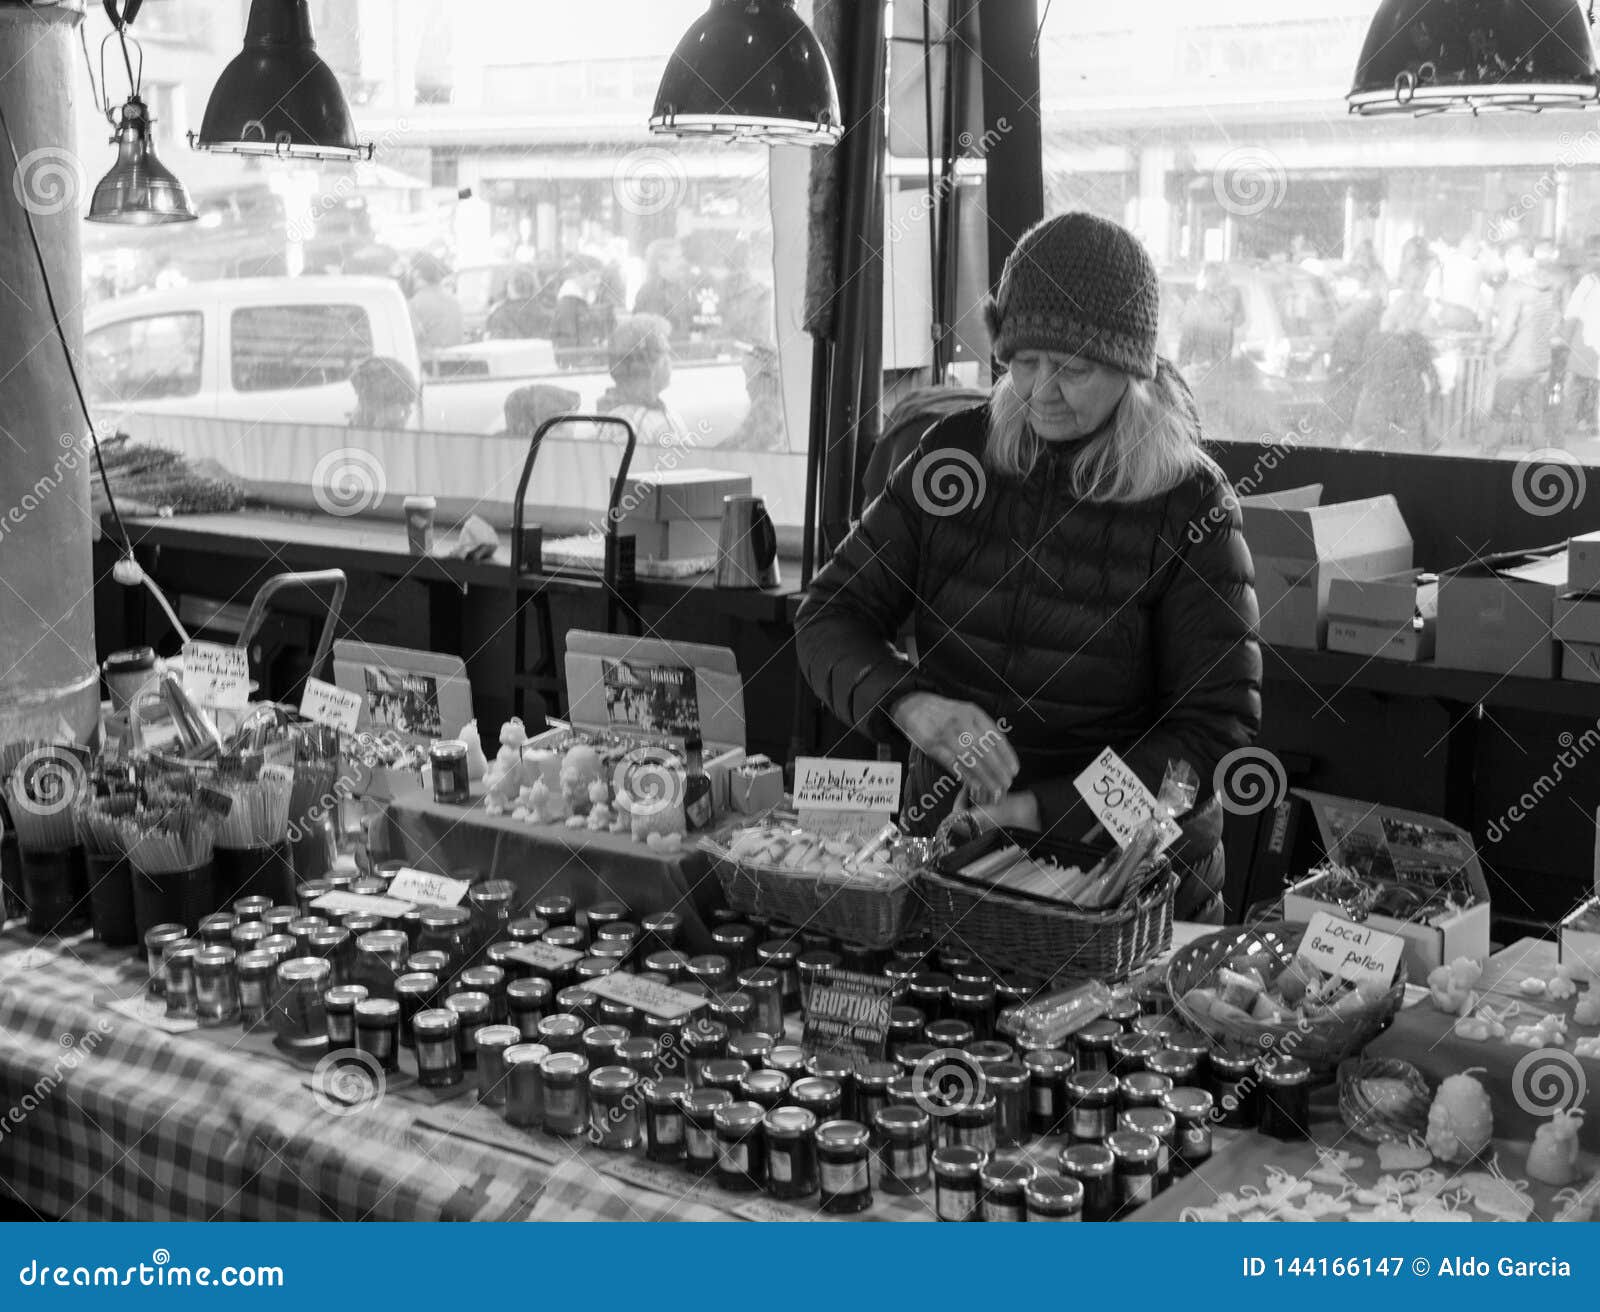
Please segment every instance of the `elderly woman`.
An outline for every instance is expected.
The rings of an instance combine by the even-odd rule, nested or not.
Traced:
[[[1074,212],[1046,220],[1025,234],[1010,258],[988,311],[995,355],[1010,366],[985,403],[943,419],[920,441],[814,583],[798,617],[798,655],[811,686],[842,720],[882,739],[898,731],[911,745],[906,818],[925,831],[957,804],[978,811],[980,820],[1083,841],[1096,826],[1072,781],[1108,745],[1156,792],[1170,762],[1186,761],[1197,773],[1201,795],[1171,853],[1183,878],[1177,914],[1205,920],[1220,916],[1222,814],[1212,783],[1220,760],[1252,740],[1259,728],[1261,671],[1252,565],[1231,488],[1205,452],[1193,402],[1173,367],[1156,356],[1159,283],[1149,257],[1134,236],[1110,221]],[[918,658],[912,666],[890,641],[910,619]]]
[[[639,444],[667,445],[685,440],[688,431],[666,404],[661,395],[672,379],[670,325],[657,315],[634,315],[620,321],[612,333],[608,348],[608,362],[613,384],[598,400],[598,411],[624,418],[633,426]]]

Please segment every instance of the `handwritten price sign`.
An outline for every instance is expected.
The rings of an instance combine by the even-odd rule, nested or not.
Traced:
[[[884,821],[900,806],[902,766],[894,762],[798,757],[795,764],[794,806],[802,826],[815,833],[870,836],[882,827]]]
[[[392,879],[387,891],[389,898],[418,905],[455,906],[461,902],[470,887],[469,882],[432,874],[411,868],[402,868]]]
[[[214,708],[242,709],[248,706],[249,696],[248,658],[245,649],[191,640],[182,646],[184,689],[197,704]]]
[[[1131,768],[1108,746],[1074,781],[1077,790],[1100,822],[1122,848],[1126,848],[1141,825],[1154,814],[1156,800]]]
[[[1336,917],[1320,910],[1311,918],[1296,955],[1324,972],[1355,984],[1372,981],[1386,986],[1392,982],[1404,950],[1404,938]]]
[[[363,702],[361,693],[339,688],[322,680],[307,677],[300,709],[303,718],[344,732],[355,732]]]

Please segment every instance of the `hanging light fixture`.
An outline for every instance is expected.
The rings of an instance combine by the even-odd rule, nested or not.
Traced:
[[[126,0],[119,10],[115,0],[103,0],[114,31],[102,41],[100,89],[95,100],[115,129],[112,141],[118,147],[118,160],[94,189],[87,217],[88,221],[133,225],[152,225],[193,221],[197,218],[183,184],[157,157],[151,131],[153,121],[140,95],[142,79],[142,50],[134,40],[130,44],[139,54],[137,73],[132,60],[127,29],[141,6],[143,0]],[[108,103],[100,103],[106,87],[105,48],[114,35],[118,40],[129,79],[130,95],[114,116]],[[93,66],[89,70],[93,87]]]
[[[710,9],[689,28],[670,57],[658,90],[649,126],[653,133],[678,136],[703,135],[805,145],[829,145],[843,136],[839,100],[833,72],[818,40],[795,11],[794,0],[713,0]]]
[[[190,143],[196,150],[314,160],[350,160],[372,157],[374,147],[357,142],[353,119],[336,75],[317,53],[308,0],[252,0],[242,51],[225,68],[215,83],[198,133],[190,132]]]
[[[1586,13],[1581,0],[1383,0],[1369,28],[1347,100],[1352,113],[1364,115],[1512,110],[1537,111],[1547,108],[1587,108],[1600,102],[1600,74],[1592,38],[1593,2]]]

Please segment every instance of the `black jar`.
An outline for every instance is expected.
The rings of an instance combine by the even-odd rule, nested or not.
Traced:
[[[1157,1175],[1156,1189],[1159,1193],[1170,1183],[1173,1169],[1172,1165],[1176,1136],[1176,1119],[1172,1112],[1159,1105],[1124,1109],[1119,1116],[1119,1129],[1135,1131],[1151,1135],[1158,1142]]]
[[[873,1200],[870,1177],[870,1136],[867,1128],[851,1120],[831,1120],[820,1125],[816,1132],[819,1183],[822,1210],[830,1214],[853,1214],[869,1209]]]
[[[1114,1129],[1119,1086],[1117,1081],[1108,1071],[1080,1070],[1068,1079],[1067,1086],[1071,1107],[1069,1132],[1074,1142],[1102,1143]]]
[[[803,1108],[785,1106],[768,1110],[763,1125],[767,1164],[767,1190],[776,1199],[791,1199],[807,1197],[818,1190],[818,1168],[816,1138],[817,1121],[813,1113]]]
[[[716,1133],[715,1114],[718,1109],[733,1104],[734,1098],[726,1090],[695,1088],[679,1099],[683,1114],[685,1149],[683,1162],[686,1169],[697,1176],[704,1177],[714,1173],[719,1157],[719,1150]]]
[[[890,1057],[898,1059],[898,1050],[905,1045],[923,1043],[926,1019],[921,1009],[907,1005],[896,1005],[891,1008],[887,1038],[887,1050]]]
[[[921,1194],[931,1187],[932,1128],[929,1114],[917,1107],[892,1106],[883,1108],[876,1113],[874,1127],[880,1171],[879,1182],[885,1193],[900,1195]]]
[[[1190,1174],[1202,1167],[1211,1157],[1213,1149],[1213,1097],[1206,1090],[1195,1088],[1176,1088],[1163,1097],[1163,1107],[1174,1116],[1176,1129],[1172,1165],[1173,1173],[1178,1176]]]
[[[1065,1133],[1070,1104],[1066,1081],[1074,1073],[1075,1061],[1071,1053],[1058,1049],[1036,1049],[1024,1054],[1024,1065],[1029,1075],[1029,1127],[1034,1135],[1050,1136]]]
[[[1119,1216],[1125,1216],[1154,1198],[1158,1189],[1158,1168],[1160,1145],[1154,1136],[1131,1130],[1119,1130],[1108,1136],[1107,1145],[1115,1161],[1116,1198]]]
[[[456,1013],[444,1008],[421,1010],[413,1019],[414,1044],[416,1052],[419,1085],[426,1088],[444,1088],[459,1085],[464,1077],[461,1062],[459,1036],[460,1020]]]
[[[985,1074],[987,1088],[994,1097],[996,1104],[995,1127],[995,1141],[998,1148],[1018,1147],[1028,1139],[1030,1132],[1030,1074],[1024,1066],[1005,1062],[989,1068]]]
[[[713,1114],[718,1150],[715,1178],[719,1186],[732,1192],[752,1192],[761,1188],[765,1179],[766,1160],[762,1132],[766,1109],[753,1102],[735,1101],[716,1109]]]
[[[837,1081],[828,1078],[806,1077],[791,1083],[789,1095],[792,1104],[804,1108],[817,1117],[819,1125],[831,1121],[839,1120],[843,1102],[842,1090]]]
[[[356,1002],[354,1009],[354,1033],[356,1049],[374,1058],[384,1072],[391,1073],[398,1071],[398,1053],[400,1045],[401,1019],[401,1005],[393,998],[364,998]]]
[[[552,991],[548,979],[530,977],[512,980],[506,985],[507,1023],[517,1026],[525,1041],[537,1041],[539,1023],[551,1007]]]
[[[1082,1220],[1094,1222],[1109,1221],[1116,1215],[1117,1205],[1114,1155],[1108,1147],[1099,1143],[1080,1143],[1063,1149],[1058,1160],[1063,1175],[1079,1181],[1083,1187]]]
[[[1310,1138],[1310,1098],[1311,1072],[1307,1063],[1297,1058],[1279,1057],[1266,1068],[1262,1076],[1260,1114],[1260,1129],[1263,1134],[1285,1141],[1302,1141]]]
[[[925,1027],[924,1034],[925,1041],[937,1049],[963,1048],[977,1040],[978,1036],[973,1026],[964,1020],[949,1018],[928,1023]]]
[[[877,1113],[891,1104],[890,1089],[893,1082],[900,1072],[895,1063],[883,1061],[866,1061],[855,1073],[856,1110],[862,1123],[871,1125],[875,1123]]]
[[[1024,1189],[1037,1173],[1037,1168],[1031,1163],[1019,1157],[1001,1154],[991,1157],[980,1170],[980,1217],[983,1222],[1021,1222],[1026,1220]]]
[[[1159,1107],[1162,1096],[1174,1087],[1169,1077],[1148,1071],[1138,1071],[1123,1077],[1119,1082],[1119,1106],[1124,1109]]]
[[[1081,1181],[1040,1172],[1024,1186],[1025,1213],[1027,1222],[1078,1222],[1082,1220],[1084,1189]]]
[[[1075,1054],[1077,1070],[1084,1074],[1110,1070],[1112,1066],[1112,1043],[1123,1031],[1116,1022],[1102,1018],[1088,1023],[1080,1028],[1075,1035]]]
[[[980,1150],[962,1146],[949,1145],[934,1150],[931,1161],[935,1184],[935,1212],[939,1222],[973,1222],[980,1219],[979,1206],[980,1171],[986,1156]]]
[[[737,1091],[738,1098],[743,1101],[754,1102],[769,1111],[781,1105],[786,1101],[790,1086],[789,1078],[776,1070],[759,1069],[751,1071],[740,1080]]]
[[[490,1000],[487,994],[473,991],[455,992],[447,997],[444,1004],[446,1008],[455,1012],[460,1019],[459,1037],[463,1070],[476,1072],[476,1031],[490,1023]]]
[[[1261,1098],[1259,1066],[1262,1058],[1245,1050],[1212,1051],[1209,1061],[1218,1118],[1217,1123],[1228,1128],[1254,1129],[1259,1123],[1261,1111]]]
[[[685,1132],[682,1099],[692,1091],[688,1081],[675,1075],[647,1081],[643,1088],[645,1111],[646,1155],[649,1160],[660,1163],[677,1163],[683,1160],[685,1152]]]

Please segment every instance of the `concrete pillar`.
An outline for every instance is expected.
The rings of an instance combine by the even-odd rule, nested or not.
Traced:
[[[92,184],[113,160],[109,147],[103,159],[79,160],[75,154],[74,109],[84,94],[84,68],[74,29],[81,16],[70,6],[32,7],[9,0],[0,0],[0,102],[23,168],[15,169],[9,146],[0,138],[0,363],[0,742],[23,736],[55,737],[64,723],[76,739],[87,742],[97,723],[98,703],[92,596],[90,466],[86,429],[53,327],[24,218],[33,217],[68,343],[76,359],[82,356],[80,226]]]

